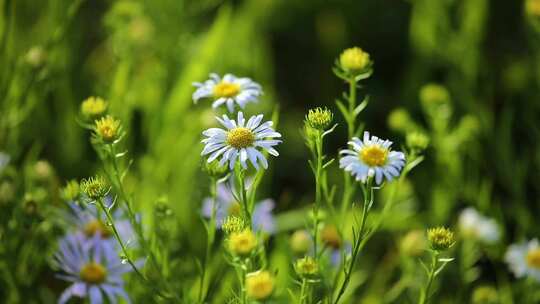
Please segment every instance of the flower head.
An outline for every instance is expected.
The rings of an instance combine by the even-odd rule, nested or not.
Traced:
[[[84,240],[80,236],[72,234],[67,236],[60,241],[59,250],[54,256],[55,264],[65,273],[58,276],[62,279],[73,283],[60,295],[59,304],[67,303],[71,297],[88,298],[91,304],[104,303],[104,294],[111,303],[116,303],[118,298],[123,298],[129,302],[129,298],[124,289],[124,283],[121,275],[131,271],[130,266],[122,263],[110,242],[103,241],[99,237],[95,237],[89,240]]]
[[[98,118],[102,116],[106,113],[108,105],[106,101],[103,99],[99,97],[89,97],[82,102],[81,107],[81,112],[83,116],[89,119],[94,119]]]
[[[270,272],[266,271],[259,271],[255,272],[249,273],[246,276],[246,289],[248,297],[252,299],[259,300],[264,300],[271,296],[273,292],[275,283],[274,278]]]
[[[241,211],[241,207],[232,194],[231,191],[226,183],[219,183],[217,187],[215,212],[216,226],[218,228],[226,228],[223,226],[226,218],[232,216],[239,216]],[[273,234],[276,229],[276,223],[272,211],[275,207],[275,202],[271,199],[265,199],[256,203],[252,215],[252,229],[256,232],[261,231],[268,234]],[[212,198],[208,197],[204,199],[202,209],[202,214],[206,219],[211,217],[214,202]],[[247,183],[250,183],[249,178]]]
[[[407,146],[411,149],[419,151],[425,150],[428,147],[429,143],[429,138],[425,133],[416,131],[417,132],[412,132],[407,134],[406,139]]]
[[[497,291],[494,287],[485,285],[487,286],[480,286],[476,288],[473,292],[471,300],[472,304],[498,304],[499,302],[499,296]]]
[[[297,260],[295,264],[295,269],[297,273],[300,277],[313,277],[317,275],[319,270],[319,267],[317,263],[312,257],[308,256],[305,257]]]
[[[88,204],[81,206],[74,202],[69,203],[70,211],[66,215],[66,220],[70,226],[74,227],[74,233],[79,235],[85,239],[90,239],[98,235],[104,240],[111,240],[116,246],[117,242],[113,238],[113,233],[110,226],[107,225],[107,216],[102,212],[98,212],[98,207],[94,204]],[[112,214],[118,233],[123,240],[132,245],[136,244],[135,233],[130,221],[126,219],[123,210],[117,207]],[[108,207],[110,206],[111,202],[109,197],[105,197],[104,204]]]
[[[527,243],[515,244],[509,246],[505,255],[505,260],[516,277],[520,278],[523,277],[530,277],[540,282],[540,246],[537,239],[533,239]]]
[[[256,237],[253,232],[249,229],[245,229],[245,230],[238,232],[233,233],[229,235],[228,241],[228,245],[229,249],[233,254],[241,256],[245,256],[250,254],[257,246],[257,241]]]
[[[312,248],[313,244],[312,238],[311,237],[309,233],[305,230],[297,230],[291,235],[290,240],[290,244],[292,251],[296,254],[302,255],[308,253],[311,248]]]
[[[376,184],[380,185],[385,177],[389,181],[398,176],[405,164],[405,155],[401,152],[391,151],[392,142],[388,140],[384,140],[374,136],[369,137],[369,132],[364,132],[364,136],[363,141],[356,137],[347,143],[353,148],[340,151],[343,156],[340,160],[340,167],[349,172],[359,181],[366,182],[368,178],[374,176]]]
[[[496,242],[500,239],[500,230],[495,220],[486,217],[480,214],[476,209],[470,207],[463,210],[460,215],[458,220],[458,224],[461,234],[465,237],[476,239],[480,241],[488,244],[492,244]]]
[[[226,129],[216,128],[210,128],[202,133],[206,138],[202,140],[205,145],[201,155],[210,155],[207,162],[211,162],[221,156],[220,165],[222,166],[228,162],[231,171],[238,160],[243,168],[247,169],[248,159],[255,169],[259,170],[259,165],[266,169],[269,166],[265,156],[260,152],[265,150],[270,154],[277,157],[279,154],[273,147],[282,142],[273,138],[281,138],[281,134],[272,129],[272,121],[268,121],[261,124],[264,115],[251,116],[247,123],[242,112],[238,112],[237,120],[231,120],[227,115],[223,115],[222,119],[215,117]]]
[[[193,94],[192,98],[195,103],[204,98],[210,98],[214,101],[212,105],[213,108],[217,108],[225,103],[230,113],[234,113],[235,105],[236,104],[242,109],[244,109],[245,105],[251,102],[258,102],[259,95],[262,95],[262,89],[260,85],[249,78],[240,78],[228,73],[222,79],[218,74],[213,73],[210,74],[210,78],[203,83],[194,83],[193,85],[198,88]]]
[[[104,198],[108,191],[109,187],[106,181],[103,177],[98,175],[99,176],[92,177],[82,180],[81,187],[84,193],[92,200],[96,200]]]
[[[444,251],[448,249],[453,246],[455,242],[454,233],[448,229],[444,227],[439,227],[435,228],[428,229],[427,236],[428,234],[428,240],[432,249],[436,251]]]
[[[344,50],[340,55],[339,60],[340,67],[345,71],[354,74],[358,74],[362,72],[371,65],[371,62],[369,54],[358,47],[355,47]]]
[[[326,108],[322,108],[318,107],[319,108],[311,109],[309,110],[308,115],[306,115],[305,121],[311,128],[319,130],[324,130],[329,127],[333,120],[333,113]]]
[[[119,139],[121,134],[121,125],[120,121],[116,119],[109,115],[107,116],[95,121],[94,131],[97,138],[106,143],[112,143]]]

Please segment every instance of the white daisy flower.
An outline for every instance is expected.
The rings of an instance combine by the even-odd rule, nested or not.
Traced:
[[[500,238],[500,230],[495,220],[484,216],[475,209],[470,207],[463,210],[460,214],[458,221],[458,225],[462,234],[466,237],[472,238],[488,244],[492,244],[497,242]]]
[[[246,123],[242,112],[238,112],[237,121],[230,119],[227,115],[223,115],[222,118],[215,117],[226,129],[218,128],[211,128],[203,132],[203,135],[207,137],[201,141],[206,145],[200,155],[210,155],[207,162],[211,162],[221,156],[220,165],[223,166],[227,161],[231,170],[233,169],[238,158],[243,169],[247,169],[247,161],[249,160],[258,171],[260,163],[265,170],[269,165],[264,155],[258,150],[266,150],[270,155],[277,156],[280,154],[272,147],[283,141],[272,138],[278,138],[282,135],[272,129],[272,121],[268,121],[261,124],[264,115],[251,116]]]
[[[192,96],[193,101],[196,103],[201,99],[210,98],[214,100],[212,106],[214,109],[226,103],[229,112],[234,113],[235,103],[242,109],[244,109],[245,105],[251,102],[258,102],[258,98],[262,93],[262,89],[260,85],[249,78],[241,77],[237,77],[231,74],[227,74],[222,78],[218,75],[214,73],[210,73],[210,78],[203,83],[192,83],[197,89]]]
[[[540,282],[540,246],[537,239],[533,239],[527,243],[515,244],[509,246],[505,255],[505,261],[508,263],[509,267],[516,277],[520,278],[526,276],[531,277]]]
[[[356,137],[352,138],[348,143],[352,149],[346,149],[339,152],[344,155],[340,160],[340,167],[349,172],[359,181],[366,182],[368,178],[374,176],[376,184],[379,185],[382,183],[384,177],[389,181],[398,176],[405,164],[405,157],[404,153],[396,151],[391,151],[392,142],[388,140],[384,140],[374,136],[370,137],[369,132],[365,131],[363,141]]]

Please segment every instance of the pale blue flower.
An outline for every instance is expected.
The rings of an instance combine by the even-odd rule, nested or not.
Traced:
[[[122,298],[130,303],[129,297],[124,288],[123,274],[130,272],[132,269],[128,264],[122,263],[111,242],[102,239],[97,235],[90,239],[85,239],[79,234],[69,234],[59,242],[59,250],[54,256],[55,265],[64,273],[58,275],[59,278],[72,283],[62,294],[57,302],[61,304],[67,303],[71,297],[87,298],[90,304],[100,304],[105,302],[106,297],[110,303],[118,303],[118,298]]]
[[[247,166],[248,160],[257,171],[260,164],[265,170],[268,166],[268,162],[262,152],[265,151],[274,156],[280,155],[273,147],[283,141],[274,139],[282,136],[272,128],[273,122],[269,121],[262,123],[263,115],[252,116],[246,121],[242,112],[238,112],[237,120],[231,119],[226,115],[215,118],[226,128],[210,128],[202,133],[206,138],[201,141],[206,145],[200,155],[209,155],[208,160],[209,163],[221,157],[219,164],[222,166],[229,162],[229,167],[232,171],[238,160],[245,170]]]
[[[383,178],[390,181],[394,178],[399,176],[401,171],[405,165],[405,157],[404,153],[396,151],[391,151],[392,142],[388,140],[384,140],[374,136],[370,137],[369,132],[364,132],[363,141],[356,137],[352,138],[348,143],[352,149],[346,149],[339,152],[343,155],[340,160],[340,167],[351,174],[358,181],[365,183],[369,177],[375,177],[376,184],[379,185],[383,182]]]
[[[262,89],[260,85],[249,78],[241,77],[237,77],[231,74],[226,74],[222,79],[219,75],[212,73],[209,79],[202,83],[196,82],[192,84],[198,89],[192,95],[192,100],[196,103],[201,99],[211,98],[213,101],[212,107],[215,109],[224,104],[226,105],[229,112],[233,113],[235,109],[235,105],[238,105],[243,110],[248,103],[257,103],[260,95],[262,95]]]

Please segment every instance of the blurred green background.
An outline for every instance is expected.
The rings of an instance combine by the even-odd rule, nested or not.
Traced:
[[[89,142],[89,135],[76,123],[80,102],[89,96],[102,96],[110,102],[111,112],[122,120],[128,133],[125,145],[134,161],[127,180],[139,210],[148,215],[145,219],[152,226],[151,213],[157,201],[164,202],[175,212],[174,222],[167,223],[171,238],[171,254],[176,257],[191,256],[204,250],[204,232],[199,216],[201,201],[207,194],[207,179],[200,169],[201,131],[214,123],[209,103],[192,104],[193,81],[204,81],[210,72],[250,77],[263,85],[265,94],[258,106],[247,109],[250,114],[262,112],[269,118],[274,107],[279,106],[280,116],[278,127],[284,138],[279,158],[273,159],[259,196],[276,198],[281,234],[270,248],[280,248],[290,230],[303,227],[295,212],[308,206],[313,194],[313,184],[307,163],[308,152],[300,133],[307,109],[324,105],[335,111],[339,126],[325,148],[332,157],[346,145],[346,128],[333,102],[347,87],[330,70],[343,48],[358,46],[369,52],[375,63],[373,76],[362,84],[361,95],[370,95],[370,104],[360,118],[371,132],[394,141],[397,149],[404,144],[407,131],[421,128],[432,137],[425,161],[410,175],[410,185],[387,227],[369,244],[363,266],[368,274],[385,265],[382,259],[391,253],[403,232],[441,224],[453,226],[461,209],[470,205],[497,219],[503,229],[503,244],[540,235],[537,217],[540,211],[540,96],[540,10],[519,1],[457,0],[254,0],[250,1],[180,0],[117,1],[95,0],[0,0],[0,150],[10,154],[12,165],[20,169],[6,180],[16,186],[12,200],[25,203],[30,195],[44,216],[49,205],[61,206],[56,189],[70,178],[80,179],[94,173],[101,166]],[[494,274],[505,271],[501,261],[504,245],[483,252],[475,265],[480,271],[471,282],[455,279],[459,270],[445,277],[448,286],[440,291],[440,303],[467,303],[472,289],[481,282],[502,284],[512,278],[503,274],[504,280]],[[429,82],[445,86],[450,100],[442,118],[430,112],[421,102],[420,89]],[[357,293],[359,299],[375,301],[394,277],[380,274],[381,279],[365,283]],[[25,269],[4,268],[17,274],[21,291],[44,283],[52,272],[44,265],[34,279],[25,279]],[[16,208],[3,204],[1,238],[8,238],[9,224]],[[38,160],[46,160],[52,181],[45,186],[33,176],[40,173]],[[18,246],[1,250],[3,265],[10,265]],[[193,276],[193,267],[183,265],[179,278]],[[36,184],[47,189],[47,194],[35,193]],[[336,165],[332,170],[341,182]],[[459,289],[456,302],[453,287]],[[38,221],[47,223],[47,215]]]

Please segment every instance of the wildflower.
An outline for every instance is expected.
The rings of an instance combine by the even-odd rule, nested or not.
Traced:
[[[38,180],[45,181],[53,177],[54,175],[54,170],[49,162],[48,162],[44,160],[40,160],[35,163],[34,168],[34,174],[36,179]]]
[[[237,216],[232,215],[234,216],[230,216],[226,217],[222,224],[222,229],[228,234],[234,233],[242,231],[245,227],[245,223],[243,219]]]
[[[434,228],[428,229],[428,240],[432,249],[436,251],[444,251],[448,249],[454,245],[455,241],[454,237],[454,233],[448,229],[444,227],[438,227]]]
[[[459,216],[458,225],[461,233],[466,237],[478,240],[485,243],[492,244],[496,242],[500,239],[500,231],[495,220],[486,217],[480,214],[476,209],[470,207],[463,210]]]
[[[292,250],[295,254],[302,255],[307,253],[313,245],[313,243],[311,237],[307,231],[305,230],[297,230],[291,235],[290,240],[290,245]]]
[[[499,298],[497,290],[494,287],[490,286],[481,286],[474,289],[472,296],[472,304],[495,304],[499,303]]]
[[[217,187],[215,212],[216,226],[218,228],[222,228],[225,219],[229,216],[240,215],[241,207],[234,197],[226,184],[220,183]],[[265,199],[255,204],[252,216],[252,228],[255,232],[262,231],[269,234],[275,233],[276,229],[275,219],[272,213],[276,203],[271,199]],[[213,204],[213,199],[209,197],[204,199],[202,209],[202,215],[206,218],[210,218],[212,214]]]
[[[424,106],[429,107],[430,105],[445,104],[450,102],[450,95],[447,89],[443,86],[438,84],[431,83],[423,86],[420,90],[419,96],[421,101]]]
[[[105,240],[111,240],[116,244],[118,243],[113,238],[112,228],[107,223],[108,221],[106,215],[102,212],[98,212],[98,207],[94,204],[89,204],[81,206],[74,202],[68,204],[70,211],[66,216],[67,223],[75,228],[74,233],[79,235],[84,239],[90,239],[97,235],[98,235]],[[134,238],[135,233],[130,221],[125,218],[123,210],[117,207],[112,214],[113,219],[118,232],[122,240],[126,241],[132,245],[135,245],[136,241]],[[105,206],[110,208],[111,202],[109,197],[105,197],[104,202]]]
[[[350,243],[350,242],[345,241],[347,242],[342,243],[340,247],[338,248],[330,248],[330,251],[327,253],[329,257],[331,265],[334,267],[337,267],[341,265],[342,261],[349,259],[352,253],[352,247]]]
[[[416,131],[417,132],[412,132],[407,134],[406,138],[406,142],[408,147],[413,150],[421,151],[426,149],[428,147],[429,143],[429,138],[425,133]]]
[[[81,107],[81,112],[83,116],[89,119],[96,119],[102,116],[106,113],[108,105],[106,101],[103,99],[99,97],[89,97],[82,102]]]
[[[329,247],[336,249],[340,248],[342,243],[342,240],[335,225],[325,225],[321,232],[321,239],[324,244]]]
[[[306,122],[311,128],[319,130],[324,130],[329,127],[333,120],[333,113],[326,108],[321,108],[319,107],[314,109],[310,109],[305,119]]]
[[[75,180],[70,180],[66,185],[61,191],[61,195],[64,200],[70,202],[75,201],[79,198],[80,192],[80,188],[79,183]]]
[[[228,242],[228,246],[230,251],[235,255],[244,256],[248,255],[255,249],[257,245],[257,241],[256,237],[251,230],[245,229],[244,231],[232,233],[229,237]]]
[[[317,262],[311,257],[310,256],[306,256],[306,257],[297,260],[295,264],[295,269],[297,273],[300,277],[312,277],[318,274],[319,269],[318,266]]]
[[[398,108],[394,110],[393,110],[388,117],[388,123],[389,127],[393,130],[400,131],[412,131],[415,127],[415,125],[412,119],[407,111],[403,108]]]
[[[111,303],[116,303],[118,298],[123,298],[129,302],[129,298],[124,289],[124,283],[121,275],[131,271],[130,265],[123,264],[112,246],[96,237],[90,240],[84,240],[76,235],[69,235],[60,241],[59,250],[54,256],[56,265],[65,273],[57,276],[62,279],[73,283],[63,292],[58,302],[61,304],[67,303],[71,297],[87,298],[91,304],[104,303],[103,293]]]
[[[25,60],[28,64],[34,68],[38,68],[42,66],[45,62],[47,58],[47,54],[42,46],[32,46],[28,51],[25,56]]]
[[[355,47],[344,50],[340,55],[339,60],[340,67],[345,71],[354,75],[358,75],[365,70],[371,65],[371,62],[369,54],[358,47]]]
[[[261,124],[264,115],[253,116],[246,122],[242,112],[238,112],[237,120],[231,120],[225,115],[221,118],[215,117],[226,129],[216,128],[211,128],[203,132],[203,135],[208,137],[202,140],[205,145],[201,155],[210,155],[207,162],[211,162],[221,156],[220,165],[229,162],[229,167],[232,171],[238,159],[243,168],[247,170],[247,161],[249,160],[255,169],[259,170],[259,163],[266,169],[268,165],[266,158],[259,150],[266,150],[270,155],[277,156],[280,154],[272,147],[282,142],[272,138],[281,137],[281,134],[271,129],[272,121],[268,121]]]
[[[229,112],[234,113],[235,103],[242,109],[244,109],[245,105],[251,102],[256,103],[260,95],[262,95],[262,89],[260,85],[249,78],[240,78],[228,73],[222,79],[218,74],[213,73],[210,74],[210,78],[203,83],[192,83],[198,89],[193,93],[192,98],[195,103],[204,98],[210,98],[214,100],[212,106],[214,109],[226,103]]]
[[[540,282],[540,246],[537,239],[533,239],[527,243],[515,244],[509,246],[505,255],[505,260],[516,277],[520,278],[523,277],[531,277]]]
[[[412,230],[405,235],[401,240],[400,245],[400,249],[405,255],[412,256],[418,256],[422,254],[427,247],[427,241],[424,232],[420,230]]]
[[[112,143],[119,139],[121,134],[121,125],[119,120],[113,118],[113,117],[109,115],[107,116],[95,121],[94,131],[97,138],[106,143]]]
[[[364,136],[363,141],[356,137],[347,143],[353,148],[340,151],[344,156],[340,159],[340,167],[349,172],[359,181],[366,182],[369,177],[375,176],[375,181],[379,186],[383,180],[383,175],[389,181],[398,176],[405,164],[405,155],[401,152],[391,151],[392,142],[388,140],[383,140],[375,136],[369,136],[369,132],[364,132]]]
[[[107,183],[103,177],[99,176],[95,176],[87,179],[82,180],[81,187],[83,191],[90,199],[95,200],[102,199],[108,193],[109,187]]]
[[[248,273],[246,276],[246,291],[249,298],[256,300],[264,300],[270,297],[273,292],[275,283],[274,282],[274,277],[267,271],[258,271],[256,272]]]

